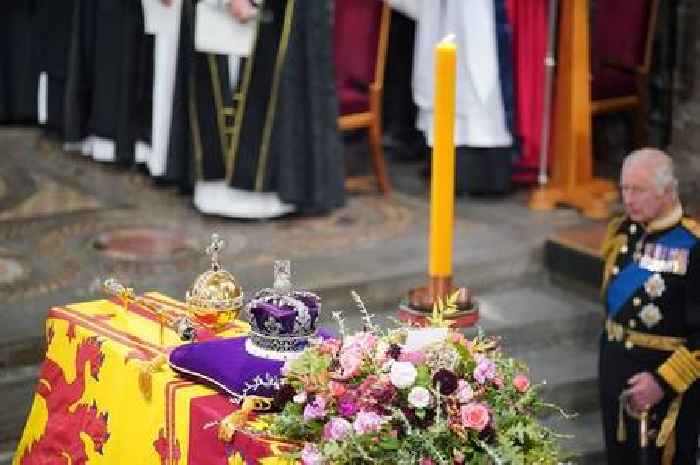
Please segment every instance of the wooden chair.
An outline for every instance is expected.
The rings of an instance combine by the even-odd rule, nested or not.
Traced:
[[[638,148],[647,144],[647,120],[649,109],[649,71],[651,64],[652,48],[660,0],[598,0],[596,4],[597,13],[592,23],[591,71],[592,75],[591,88],[591,112],[593,116],[601,114],[623,111],[634,111],[634,142]]]
[[[384,74],[391,9],[380,0],[336,0],[334,39],[336,82],[340,111],[338,126],[341,131],[348,131],[367,128],[368,132],[374,172],[380,192],[388,195],[391,189],[381,143],[382,135],[382,99]]]

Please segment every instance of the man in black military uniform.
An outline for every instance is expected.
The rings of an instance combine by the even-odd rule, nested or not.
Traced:
[[[611,222],[603,248],[605,263],[603,290],[607,321],[601,341],[599,368],[600,391],[608,465],[659,464],[694,465],[696,461],[700,415],[700,323],[700,227],[695,221],[684,216],[677,194],[677,185],[671,160],[665,153],[655,149],[641,149],[629,155],[622,166],[621,187],[626,215]]]

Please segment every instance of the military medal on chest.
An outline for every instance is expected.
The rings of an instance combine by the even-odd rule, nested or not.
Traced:
[[[671,273],[679,275],[684,275],[687,271],[688,256],[689,256],[688,250],[683,248],[674,248],[656,243],[645,243],[643,254],[639,253],[635,254],[641,268],[657,273]]]
[[[661,312],[659,308],[655,303],[649,303],[643,306],[639,314],[639,318],[644,324],[647,328],[651,328],[659,323],[663,319]]]

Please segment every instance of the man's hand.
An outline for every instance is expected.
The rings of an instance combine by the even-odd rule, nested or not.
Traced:
[[[641,372],[631,377],[628,381],[629,387],[626,392],[628,393],[631,406],[635,411],[640,412],[650,408],[657,404],[664,396],[664,392],[662,388],[651,373],[647,372]]]
[[[252,4],[251,6],[250,0],[230,0],[229,6],[229,10],[232,16],[238,21],[242,23],[245,23],[252,19],[256,14],[256,9]]]

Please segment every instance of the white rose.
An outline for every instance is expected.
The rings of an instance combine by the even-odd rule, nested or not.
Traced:
[[[425,387],[417,386],[410,391],[408,397],[408,401],[413,407],[418,408],[424,408],[429,406],[431,401],[431,396],[429,391]]]
[[[410,387],[415,381],[417,375],[417,371],[413,364],[409,362],[396,362],[392,364],[390,374],[390,382],[396,387],[401,389]]]

